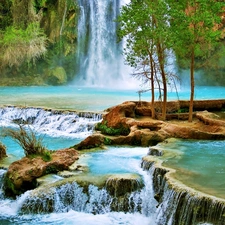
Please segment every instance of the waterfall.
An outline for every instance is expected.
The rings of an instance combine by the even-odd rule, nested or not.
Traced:
[[[0,126],[12,126],[16,127],[18,123],[19,124],[29,125],[32,128],[39,133],[46,134],[53,136],[81,137],[85,137],[93,132],[95,124],[101,120],[102,116],[101,114],[88,112],[77,112],[54,110],[50,110],[39,108],[27,107],[29,108],[21,108],[12,106],[6,107],[0,108]]]
[[[81,181],[76,181],[72,178],[41,186],[33,191],[29,191],[29,193],[20,205],[19,212],[23,214],[52,213],[64,213],[72,210],[80,212],[95,214],[104,214],[112,212],[139,213],[154,222],[154,218],[156,206],[156,202],[153,197],[152,178],[148,173],[140,169],[140,172],[143,176],[145,186],[140,185],[141,188],[136,187],[133,191],[131,190],[125,193],[123,189],[123,185],[124,179],[121,179],[120,190],[119,196],[114,193],[111,193],[111,189],[115,187],[115,183],[109,187],[110,184],[106,182],[103,186],[100,187],[93,184],[91,180],[87,178]],[[95,181],[99,179],[96,176]]]
[[[6,170],[0,169],[0,201],[4,198],[3,183],[4,174],[6,173]]]
[[[117,28],[117,24],[115,20],[119,14],[119,10],[124,1],[116,0],[79,0],[80,14],[78,25],[78,46],[77,65],[78,69],[75,83],[78,84],[87,86],[108,87],[118,88],[119,86],[125,88],[130,83],[130,79],[123,77],[129,75],[128,68],[125,67],[122,55],[122,44],[118,44],[116,32]]]
[[[147,171],[150,170],[152,175],[153,183],[153,188],[155,193],[155,197],[158,201],[156,221],[156,225],[198,225],[202,224],[209,225],[213,224],[220,225],[224,225],[225,223],[224,212],[225,214],[225,201],[222,199],[218,199],[212,196],[209,196],[182,185],[171,180],[171,177],[167,176],[168,170],[160,166],[156,165],[152,159],[148,157],[144,157],[142,164],[142,168]]]

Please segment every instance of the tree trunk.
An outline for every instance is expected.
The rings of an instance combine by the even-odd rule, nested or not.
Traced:
[[[163,104],[162,115],[162,119],[165,120],[166,120],[166,114],[167,98],[167,83],[166,76],[164,68],[163,69],[162,73],[163,85],[163,90],[164,88],[163,92],[164,90],[163,94],[164,92],[163,99]]]
[[[193,116],[193,109],[194,93],[194,86],[195,88],[194,79],[194,54],[195,56],[194,51],[194,49],[192,49],[191,58],[190,72],[191,86],[190,102],[189,109],[189,117],[188,121],[191,122],[192,122]]]
[[[154,71],[153,58],[151,54],[149,54],[150,61],[151,75],[151,96],[152,94],[151,103],[151,111],[152,115],[151,115],[154,120],[155,118],[155,106],[154,104],[155,100],[154,85]]]
[[[157,46],[158,61],[159,61],[160,70],[162,78],[163,86],[163,98],[162,115],[162,120],[166,120],[166,116],[167,100],[167,84],[166,75],[164,67],[164,63],[165,59],[164,50],[160,43],[158,43]]]

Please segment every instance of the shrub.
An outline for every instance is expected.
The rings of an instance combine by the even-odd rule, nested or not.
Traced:
[[[46,53],[47,49],[47,38],[40,26],[37,22],[35,22],[28,25],[27,29],[16,28],[12,26],[7,28],[3,36],[0,40],[1,54],[1,58],[2,66],[18,66],[25,62],[33,62],[40,57]]]
[[[26,156],[32,156],[39,155],[43,157],[48,161],[49,161],[50,157],[50,151],[46,149],[46,148],[43,144],[43,139],[41,136],[37,136],[35,132],[30,128],[25,129],[24,125],[19,124],[19,129],[14,129],[8,128],[3,131],[4,136],[8,136],[15,140],[23,149]]]
[[[125,127],[121,124],[119,127],[119,128],[108,127],[107,125],[107,121],[103,122],[105,123],[98,123],[95,128],[97,130],[101,131],[102,134],[113,135],[111,136],[116,135],[128,135],[130,131],[131,130],[127,127]]]

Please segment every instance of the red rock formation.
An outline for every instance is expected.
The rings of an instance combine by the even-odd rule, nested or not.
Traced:
[[[6,195],[10,196],[14,196],[22,193],[28,190],[35,188],[37,185],[36,179],[44,175],[59,172],[57,171],[67,170],[69,166],[73,164],[79,158],[78,155],[79,154],[76,150],[71,148],[72,149],[66,149],[55,151],[52,155],[52,160],[47,162],[46,162],[40,157],[31,158],[25,157],[20,160],[13,162],[9,167],[4,180],[4,187]]]
[[[155,120],[151,119],[151,104],[147,102],[125,102],[109,109],[107,114],[103,118],[102,125],[104,125],[104,129],[111,131],[111,134],[99,129],[103,133],[94,134],[93,136],[89,137],[79,144],[79,149],[91,148],[91,146],[99,146],[103,144],[116,145],[127,145],[150,146],[155,145],[159,142],[171,137],[191,139],[225,139],[225,122],[218,118],[219,117],[214,114],[203,110],[207,110],[218,111],[225,108],[225,100],[206,100],[194,101],[194,111],[201,110],[204,112],[194,112],[194,122],[190,123],[184,118],[188,119],[188,114],[181,111],[189,107],[189,101],[172,101],[167,103],[167,121],[162,121],[158,119]],[[122,127],[130,131],[125,135],[120,135],[119,133],[113,134],[113,129],[120,129]],[[160,102],[156,102],[156,111],[160,116]]]

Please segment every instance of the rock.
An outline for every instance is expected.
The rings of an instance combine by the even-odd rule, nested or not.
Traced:
[[[79,210],[78,206],[82,206],[81,210],[90,212],[91,208],[91,213],[96,214],[102,213],[102,209],[108,208],[107,210],[118,212],[120,211],[127,212],[136,212],[141,210],[141,196],[135,196],[134,198],[133,192],[139,192],[144,185],[141,176],[137,174],[126,174],[104,175],[96,176],[92,174],[78,174],[78,175],[60,180],[53,183],[45,184],[40,186],[34,190],[33,189],[21,204],[20,213],[33,213],[38,214],[45,213],[56,212],[58,208],[58,203],[60,200],[60,204],[68,209],[70,208],[75,210]]]
[[[141,189],[144,185],[142,180],[140,176],[136,174],[117,174],[109,177],[106,182],[106,189],[110,194],[111,195],[115,197],[123,196],[124,195]]]
[[[75,149],[71,148],[70,149],[66,149],[55,151],[52,155],[52,161],[46,162],[40,157],[31,158],[25,157],[20,160],[13,162],[9,167],[4,179],[4,186],[5,194],[12,197],[24,193],[25,191],[33,189],[37,187],[37,181],[36,179],[44,175],[52,173],[56,173],[60,171],[66,170],[79,158],[78,153]]]
[[[89,137],[76,146],[78,149],[82,149],[98,147],[104,145],[120,145],[143,146],[153,146],[160,142],[164,141],[165,139],[174,137],[177,138],[210,140],[220,140],[225,139],[225,121],[219,120],[217,115],[205,111],[203,112],[195,112],[195,120],[191,123],[187,122],[188,114],[186,111],[189,105],[189,101],[172,101],[167,103],[167,121],[162,121],[158,119],[153,119],[150,117],[151,113],[151,104],[148,102],[135,102],[125,102],[107,110],[107,112],[103,117],[102,122],[97,125],[96,128],[101,134],[97,133]],[[203,101],[194,101],[194,110],[199,109],[206,110],[207,107],[218,110],[225,106],[225,100],[205,100]],[[160,101],[155,103],[156,111],[160,106]]]
[[[4,145],[0,142],[0,160],[6,157],[7,157],[6,150],[6,146]]]
[[[126,128],[128,128],[127,123],[126,125],[127,119],[128,118],[135,118],[135,111],[136,103],[134,102],[125,102],[121,104],[111,108],[110,110],[109,108],[109,113],[105,114],[103,117],[103,124],[105,123],[107,126],[112,128],[119,129],[122,127],[125,129]]]
[[[78,144],[74,146],[77,150],[81,150],[86,149],[94,148],[102,146],[104,143],[104,136],[100,134],[95,134],[93,135],[92,135],[88,137],[84,140],[82,141]]]
[[[210,112],[209,112],[205,110],[206,111],[200,112],[199,111],[196,115],[197,118],[205,124],[208,125],[212,125],[221,126],[225,127],[225,122],[224,120],[220,120],[219,118],[220,117],[215,114]]]
[[[159,149],[158,149],[155,147],[150,147],[149,150],[148,155],[157,156],[162,156],[163,154],[163,150]]]

